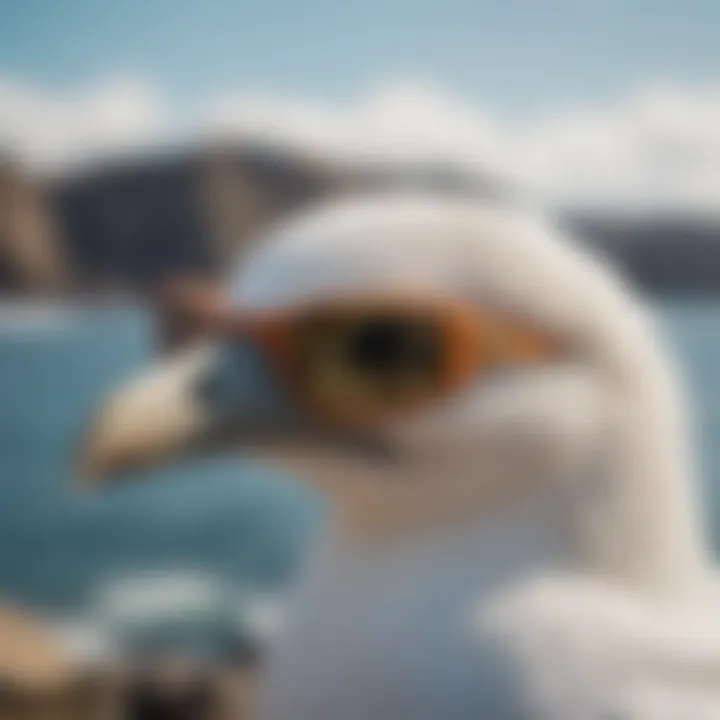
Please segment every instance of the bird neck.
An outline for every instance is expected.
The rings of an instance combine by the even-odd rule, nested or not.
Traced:
[[[396,498],[389,489],[382,503],[362,503],[356,495],[338,509],[331,534],[332,544],[346,565],[349,557],[368,558],[390,551],[400,558],[405,554],[439,558],[464,568],[474,567],[478,577],[498,564],[519,574],[542,566],[599,576],[659,595],[696,591],[707,584],[712,566],[705,546],[690,470],[691,465],[682,446],[682,435],[666,420],[667,414],[653,412],[652,404],[635,403],[613,442],[613,448],[589,469],[590,476],[552,487],[524,488],[531,493],[521,498],[511,493],[497,498],[486,498],[480,506],[469,498],[432,494],[422,497],[423,486],[399,485]]]
[[[655,410],[651,402],[637,402],[629,411],[629,417],[614,440],[611,464],[594,468],[597,476],[584,483],[579,483],[570,501],[572,511],[568,514],[574,543],[586,566],[598,573],[660,595],[693,592],[707,583],[713,567],[706,546],[700,514],[696,500],[692,464],[681,433],[663,409]]]
[[[435,524],[388,526],[349,524],[341,514],[331,526],[324,548],[324,565],[334,573],[348,574],[362,568],[364,572],[393,566],[406,577],[414,575],[417,582],[421,576],[429,583],[437,582],[443,576],[446,587],[453,574],[488,588],[496,582],[507,582],[543,569],[567,569],[575,563],[571,546],[559,517],[560,506],[554,497],[546,496],[542,498],[535,497],[522,505],[502,508],[489,515],[458,517],[455,522],[443,521]]]
[[[527,507],[497,517],[497,522],[408,527],[392,533],[344,523],[341,517],[334,517],[299,583],[295,587],[286,625],[273,650],[264,698],[267,717],[373,717],[385,719],[397,717],[471,717],[487,702],[482,686],[495,681],[496,660],[490,642],[487,663],[472,632],[482,601],[490,602],[545,568],[562,566],[562,551],[548,507]],[[275,708],[288,709],[283,716]],[[411,715],[401,712],[411,707]]]
[[[697,496],[698,484],[694,472],[692,430],[683,387],[672,361],[659,347],[659,340],[643,325],[643,331],[628,335],[625,341],[606,346],[605,368],[611,384],[613,414],[610,429],[604,437],[598,460],[593,462],[587,477],[574,484],[570,516],[575,543],[588,566],[598,573],[659,596],[670,596],[704,591],[712,580],[713,566]]]

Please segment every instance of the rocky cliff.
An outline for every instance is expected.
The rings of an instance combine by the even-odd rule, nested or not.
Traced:
[[[34,182],[8,161],[0,161],[0,291],[40,294],[51,294],[68,291],[71,283],[64,251],[64,244],[59,234],[60,223],[56,222],[53,204],[40,183]]]
[[[263,225],[298,207],[342,189],[345,178],[327,168],[298,158],[273,154],[258,147],[231,151],[215,150],[161,158],[149,162],[114,165],[62,180],[54,185],[51,202],[56,221],[63,233],[63,251],[72,267],[75,289],[85,292],[148,291],[164,278],[172,274],[216,275],[240,254]]]

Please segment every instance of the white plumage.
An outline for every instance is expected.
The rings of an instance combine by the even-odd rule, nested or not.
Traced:
[[[331,508],[329,526],[298,587],[285,628],[271,654],[259,713],[261,720],[695,720],[720,718],[720,614],[716,613],[717,582],[704,545],[693,494],[682,399],[673,370],[646,310],[610,271],[540,218],[511,209],[462,201],[397,197],[356,200],[310,213],[281,228],[232,281],[232,298],[242,308],[292,306],[311,297],[331,299],[339,293],[373,293],[402,288],[439,292],[483,308],[492,307],[521,316],[561,338],[568,352],[551,365],[478,378],[476,385],[416,416],[378,428],[386,442],[401,450],[403,463],[385,466],[329,448],[269,454],[327,492]]]
[[[357,498],[341,479],[331,492],[355,523],[352,532],[338,526],[299,599],[267,690],[268,720],[338,718],[363,720],[453,718],[580,720],[584,718],[683,719],[720,717],[720,623],[706,579],[689,488],[676,389],[648,319],[628,292],[594,259],[585,256],[537,219],[496,208],[457,203],[388,199],[356,203],[312,215],[285,230],[236,280],[235,295],[242,306],[273,306],[341,292],[384,290],[407,284],[518,312],[570,340],[577,353],[565,366],[495,382],[482,381],[471,397],[458,398],[408,427],[390,428],[422,458],[421,488],[403,487],[398,494],[371,477],[359,479],[366,516],[358,517]],[[497,499],[483,473],[499,472],[514,497]],[[457,492],[459,498],[443,512],[444,498]]]

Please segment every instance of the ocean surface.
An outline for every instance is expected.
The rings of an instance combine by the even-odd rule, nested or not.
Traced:
[[[24,305],[0,306],[0,598],[53,611],[72,611],[93,601],[97,593],[120,577],[155,576],[161,571],[181,577],[199,575],[254,587],[259,591],[272,590],[287,578],[320,516],[320,503],[306,487],[258,467],[255,461],[234,456],[197,460],[176,468],[148,473],[147,481],[97,493],[80,493],[75,487],[75,456],[82,430],[101,395],[148,362],[153,356],[153,329],[147,316],[135,309],[85,309]]]
[[[119,578],[164,570],[179,573],[205,573],[226,583],[269,589],[283,585],[322,515],[320,501],[299,483],[266,471],[253,459],[232,456],[197,461],[149,475],[148,482],[90,495],[73,491],[75,450],[81,430],[99,396],[152,357],[153,333],[149,318],[134,308],[93,309],[4,304],[0,309],[0,597],[52,610],[71,611],[87,605],[101,589]],[[680,356],[694,401],[699,468],[705,509],[714,531],[720,524],[720,302],[686,303],[658,306],[664,329]]]

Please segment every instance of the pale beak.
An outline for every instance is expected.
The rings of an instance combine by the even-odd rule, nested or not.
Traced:
[[[190,350],[157,365],[111,394],[96,413],[82,446],[79,461],[79,473],[84,485],[98,484],[102,481],[132,471],[168,463],[186,456],[218,447],[229,431],[273,430],[287,425],[290,406],[275,385],[275,379],[255,346],[250,343],[237,343],[230,346],[208,345]]]

